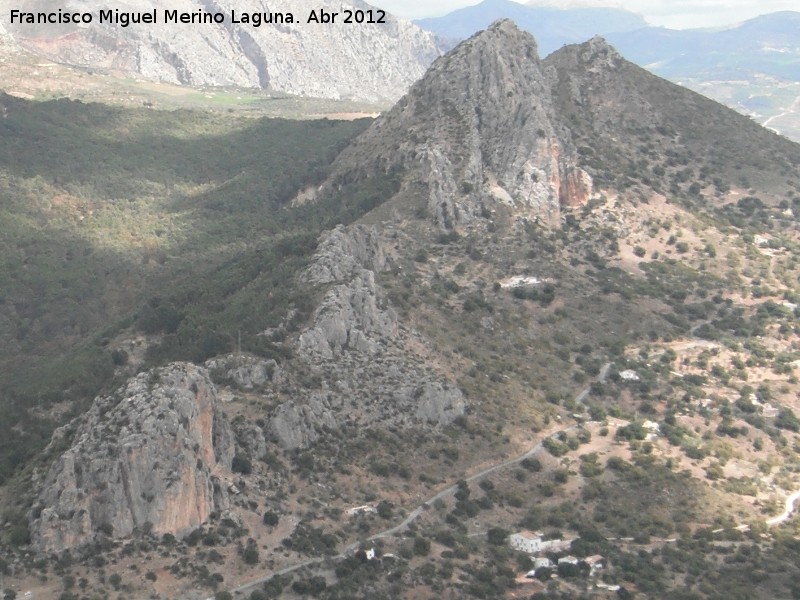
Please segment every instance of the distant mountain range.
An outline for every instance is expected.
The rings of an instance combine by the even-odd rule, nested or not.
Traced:
[[[640,16],[615,8],[559,8],[525,5],[507,0],[487,0],[477,5],[458,10],[439,18],[418,20],[417,24],[454,44],[482,29],[498,18],[510,18],[536,37],[543,57],[564,45],[582,41],[597,34],[602,35],[628,59],[661,76],[682,84],[754,117],[758,121],[794,139],[800,139],[800,116],[796,111],[800,97],[800,13],[787,11],[761,16],[727,29],[673,30],[648,26]]]
[[[3,24],[0,33],[0,53],[7,54],[17,45],[55,62],[91,70],[190,86],[226,86],[260,89],[297,96],[364,101],[384,106],[400,97],[445,50],[502,18],[509,18],[536,37],[541,57],[547,56],[567,44],[581,43],[599,33],[628,59],[653,72],[725,104],[793,139],[800,139],[800,12],[783,12],[762,16],[728,29],[672,30],[648,26],[641,15],[613,7],[582,7],[560,8],[502,0],[488,0],[438,18],[420,20],[414,24],[387,15],[385,25],[306,24],[310,10],[344,11],[334,0],[273,0],[248,0],[236,4],[236,11],[262,15],[293,14],[297,23],[262,23],[258,28],[229,19],[220,24],[190,25],[163,24],[122,26],[96,22],[90,26]],[[179,10],[188,14],[217,12],[231,16],[231,4],[215,0],[184,0],[175,7],[163,0],[137,0],[128,4],[128,10]],[[50,10],[42,0],[0,0],[0,15],[13,8],[24,11]],[[98,0],[66,0],[64,9],[97,12],[106,6]],[[361,0],[351,0],[351,8],[372,9]]]
[[[618,8],[599,8],[585,7],[566,9],[544,6],[525,5],[511,0],[486,0],[479,4],[459,9],[441,17],[423,19],[415,21],[417,25],[442,37],[454,44],[489,26],[493,22],[501,18],[511,19],[522,29],[535,35],[541,55],[545,56],[566,44],[583,42],[597,34],[632,31],[647,28],[648,24],[640,15]]]
[[[757,73],[786,80],[800,80],[800,13],[785,11],[755,18],[730,29],[718,30],[677,30],[649,27],[640,30],[611,33],[605,37],[629,58],[666,77],[705,77],[719,79],[740,79]]]
[[[182,0],[176,3],[163,0],[135,0],[122,5],[126,12],[156,11],[158,23],[123,25],[100,21],[99,11],[115,8],[99,0],[67,0],[61,8],[66,11],[88,12],[95,16],[91,25],[5,23],[6,29],[24,48],[59,63],[100,71],[133,75],[163,82],[195,86],[231,86],[266,89],[301,96],[359,100],[380,103],[392,102],[400,97],[442,51],[433,35],[408,22],[386,15],[383,24],[346,24],[344,11],[369,10],[374,8],[358,0],[347,3],[305,0],[247,0],[234,4],[212,0]],[[0,11],[7,19],[11,9],[27,12],[53,11],[54,7],[40,0],[0,1]],[[189,17],[207,14],[224,16],[224,23],[164,23],[166,10],[176,11]],[[336,24],[307,23],[311,11],[340,14]],[[242,14],[254,15],[262,21],[256,26],[242,22]]]

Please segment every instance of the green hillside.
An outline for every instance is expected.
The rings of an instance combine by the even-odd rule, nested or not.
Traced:
[[[62,100],[37,104],[2,95],[3,118],[0,123],[0,282],[0,481],[46,443],[53,424],[42,409],[59,403],[64,420],[114,378],[114,368],[125,359],[108,346],[110,339],[132,323],[143,333],[164,336],[153,351],[152,361],[169,358],[201,359],[232,348],[241,331],[243,345],[253,345],[253,335],[267,326],[293,297],[292,273],[313,250],[319,230],[349,219],[346,206],[289,207],[288,203],[303,186],[320,181],[336,153],[368,124],[364,121],[296,121],[216,116],[201,112],[134,110]]]

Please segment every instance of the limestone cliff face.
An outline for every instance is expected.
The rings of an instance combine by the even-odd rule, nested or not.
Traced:
[[[498,22],[460,45],[450,53],[435,62],[426,74],[394,108],[383,116],[338,158],[336,175],[345,181],[370,176],[397,166],[414,172],[427,188],[429,212],[442,228],[453,228],[473,221],[496,203],[508,204],[520,217],[555,220],[561,206],[582,201],[591,191],[591,179],[579,169],[577,158],[568,130],[554,111],[549,80],[539,59],[535,40],[508,20]]]
[[[233,354],[215,357],[206,361],[205,366],[215,377],[215,381],[221,381],[233,383],[238,388],[247,390],[260,389],[269,384],[281,384],[283,377],[279,366],[274,359],[267,360],[248,355]]]
[[[280,405],[271,413],[267,429],[270,437],[284,448],[292,450],[312,446],[325,431],[337,431],[343,422],[360,425],[379,423],[401,425],[424,423],[439,425],[448,424],[465,411],[466,405],[462,392],[447,377],[428,364],[423,353],[426,342],[416,332],[404,325],[390,305],[376,277],[391,265],[384,233],[376,227],[354,226],[339,227],[323,236],[313,260],[302,276],[305,282],[328,287],[308,326],[297,336],[294,368],[315,376],[320,383],[321,391],[298,392],[293,399]]]
[[[323,235],[319,243],[315,258],[305,274],[305,279],[312,283],[323,284],[345,280],[358,269],[365,269],[375,272],[382,272],[387,267],[387,260],[377,229],[361,225],[354,225],[350,227],[339,226]]]
[[[332,288],[326,295],[314,316],[314,325],[300,336],[299,350],[325,358],[332,358],[350,350],[371,354],[378,353],[380,341],[392,335],[397,325],[397,316],[389,307],[382,307],[373,272],[365,269],[359,269],[351,279]]]
[[[387,15],[386,24],[345,24],[343,9],[375,9],[358,0],[344,3],[331,0],[138,0],[118,6],[122,11],[157,11],[158,23],[122,26],[99,23],[98,11],[115,7],[96,0],[67,0],[58,7],[69,11],[94,12],[94,22],[89,26],[59,25],[14,25],[11,32],[24,46],[57,62],[89,68],[119,71],[166,82],[191,85],[256,87],[299,95],[332,98],[351,98],[369,101],[393,101],[400,97],[441,52],[434,36],[411,23]],[[189,13],[222,13],[226,22],[218,24],[164,24],[163,9]],[[241,22],[243,13],[292,13],[295,23],[263,23],[257,27]],[[0,7],[7,16],[11,8],[24,11],[53,10],[54,6],[40,0],[0,1]],[[335,24],[306,23],[311,10],[340,13]],[[239,23],[233,22],[232,11],[236,11]]]
[[[303,403],[295,402],[288,402],[280,406],[272,416],[269,426],[269,432],[272,438],[285,449],[292,450],[309,447],[318,439],[321,431],[338,429],[338,424],[330,406],[328,398],[323,394],[313,394],[309,400]]]
[[[82,417],[72,445],[50,469],[31,513],[30,525],[33,547],[40,552],[57,552],[91,543],[100,532],[117,537],[127,536],[137,529],[149,528],[155,533],[185,534],[202,524],[214,510],[225,507],[227,500],[223,486],[218,485],[216,474],[228,472],[234,452],[233,438],[229,425],[217,407],[216,390],[205,370],[191,364],[177,363],[135,377],[114,395],[96,399],[90,411]]]

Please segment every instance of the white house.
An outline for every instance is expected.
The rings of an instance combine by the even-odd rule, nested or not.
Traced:
[[[640,381],[640,377],[636,371],[628,369],[629,370],[624,370],[619,373],[620,377],[623,381]]]
[[[362,506],[354,507],[347,510],[347,517],[353,517],[362,514],[373,514],[377,513],[377,509],[375,507],[368,505],[364,505]]]
[[[510,535],[508,539],[509,546],[513,549],[532,554],[541,551],[543,542],[541,533],[521,532]]]
[[[558,564],[565,564],[578,565],[579,561],[580,560],[576,557],[571,555],[567,555],[569,556],[562,557],[558,559]]]
[[[534,566],[536,570],[543,568],[551,568],[554,566],[552,562],[549,558],[543,557],[534,559]]]
[[[603,569],[605,564],[605,560],[603,556],[599,555],[594,555],[587,557],[583,560],[590,568],[592,573],[596,572],[595,571]]]
[[[612,592],[618,592],[621,588],[621,586],[617,585],[613,585],[607,584],[603,582],[598,582],[596,585],[597,588],[606,590]]]
[[[541,543],[540,552],[548,551],[555,552],[559,552],[567,549],[571,547],[572,542],[574,538],[569,540],[557,539],[544,541]]]
[[[642,423],[642,427],[652,433],[656,434],[660,433],[660,426],[658,422],[647,420]]]
[[[660,432],[660,425],[656,422],[646,420],[641,426],[648,432],[645,439],[648,441],[651,441],[657,438]]]

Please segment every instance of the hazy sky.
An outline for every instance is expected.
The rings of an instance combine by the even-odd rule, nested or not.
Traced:
[[[617,6],[642,15],[653,25],[675,28],[708,27],[730,25],[763,14],[786,10],[800,11],[800,3],[796,0],[662,0],[546,0],[540,4],[567,5]],[[478,0],[366,0],[371,4],[381,7],[399,16],[407,18],[420,18],[430,16],[440,16],[458,8],[478,3]]]

